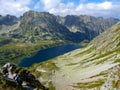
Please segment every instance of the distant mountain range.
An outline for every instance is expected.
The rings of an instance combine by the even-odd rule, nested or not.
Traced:
[[[78,16],[72,15],[68,15],[64,17],[54,15],[46,12],[41,12],[29,11],[25,13],[22,16],[18,18],[14,16],[9,15],[5,16],[0,16],[0,36],[8,36],[14,39],[23,40],[21,41],[25,42],[35,43],[40,40],[45,40],[62,41],[60,40],[78,43],[79,42],[86,40],[90,41],[91,40],[98,35],[104,31],[111,26],[119,21],[119,19],[111,18],[109,18],[105,19],[101,17],[95,18],[97,17],[82,15]]]

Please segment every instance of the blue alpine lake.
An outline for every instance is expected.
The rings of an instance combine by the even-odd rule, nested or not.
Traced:
[[[63,45],[57,46],[50,48],[44,49],[37,52],[34,56],[25,58],[22,60],[21,61],[19,64],[20,67],[28,67],[36,63],[42,62],[55,57],[63,54],[76,49],[81,48],[81,46],[80,45],[72,44],[66,44],[68,45]]]

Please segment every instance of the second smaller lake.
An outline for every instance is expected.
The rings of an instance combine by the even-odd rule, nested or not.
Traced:
[[[24,67],[28,67],[35,63],[37,63],[42,62],[55,57],[63,54],[76,49],[81,48],[81,46],[72,44],[68,44],[66,45],[56,46],[54,47],[41,50],[36,54],[33,56],[29,58],[25,58],[22,60],[21,61],[19,64],[19,66]]]

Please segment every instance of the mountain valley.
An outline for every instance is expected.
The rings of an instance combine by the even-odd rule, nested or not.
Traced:
[[[44,49],[61,45],[72,44],[82,45],[83,47],[64,54],[50,59],[46,61],[34,64],[26,69],[32,72],[42,85],[43,85],[51,90],[109,90],[120,89],[120,73],[118,72],[120,69],[120,24],[119,19],[111,18],[94,17],[92,16],[82,15],[78,16],[74,15],[68,15],[64,17],[60,16],[56,16],[47,12],[29,11],[25,13],[20,17],[11,16],[13,15],[0,16],[0,66],[4,65],[7,62],[15,63],[18,64],[23,58],[27,57],[31,57],[35,55],[39,51]],[[0,83],[5,83],[0,78]]]

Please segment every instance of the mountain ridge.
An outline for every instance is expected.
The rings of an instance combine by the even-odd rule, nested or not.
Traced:
[[[15,25],[18,21],[18,24],[16,28],[12,27],[13,30],[7,30],[10,31],[6,33],[9,36],[16,39],[22,38],[27,41],[30,42],[30,41],[28,38],[28,37],[34,41],[34,42],[41,39],[46,40],[61,40],[73,42],[78,42],[78,43],[82,41],[86,40],[90,41],[91,40],[98,35],[103,32],[109,27],[118,22],[120,20],[113,18],[109,18],[105,19],[101,17],[96,18],[96,17],[84,15],[77,16],[73,15],[68,15],[64,17],[56,16],[47,12],[41,12],[29,11],[25,13],[20,18],[16,18],[13,16],[8,15],[3,17],[3,21],[5,17],[6,18],[10,17],[10,20],[8,18],[8,21],[12,21],[10,22],[12,23],[8,25],[14,24],[11,26]],[[13,22],[12,20],[11,18],[13,18]],[[2,26],[1,29],[3,28]],[[4,22],[3,24],[5,24]],[[3,30],[5,30],[4,28]],[[3,33],[5,34],[5,32]]]

